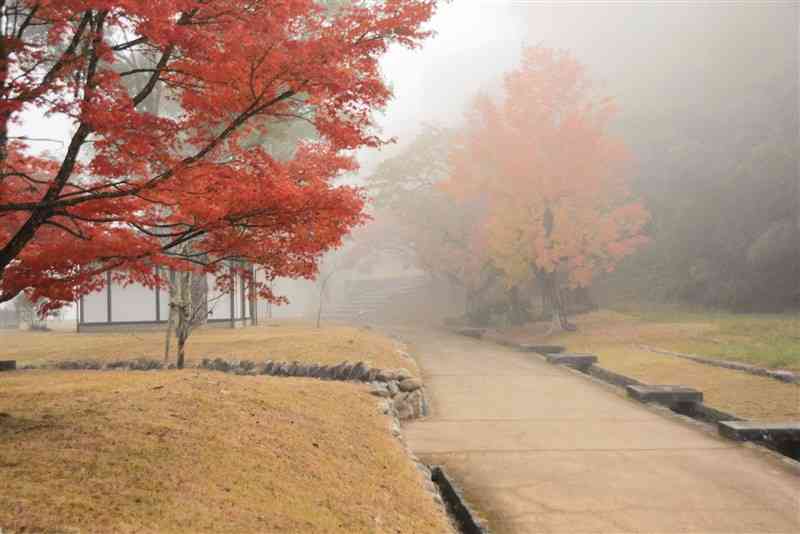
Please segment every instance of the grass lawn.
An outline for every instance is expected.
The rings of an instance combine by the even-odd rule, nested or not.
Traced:
[[[598,355],[600,366],[650,384],[675,384],[691,386],[703,391],[706,404],[746,419],[773,421],[800,420],[800,386],[736,371],[708,366],[671,356],[656,354],[641,347],[646,346],[705,356],[744,361],[761,365],[800,370],[800,339],[792,339],[800,322],[796,316],[731,315],[674,313],[625,314],[609,311],[600,311],[576,317],[578,332],[559,332],[548,336],[544,335],[549,325],[535,324],[502,332],[523,342],[545,342],[565,345],[571,352],[586,352]]]
[[[319,329],[308,323],[297,321],[275,321],[260,326],[237,329],[206,327],[193,332],[187,344],[187,358],[189,363],[196,362],[203,358],[246,359],[257,361],[273,360],[329,363],[339,363],[345,360],[369,362],[373,367],[390,368],[404,367],[414,374],[418,372],[412,361],[399,355],[394,342],[374,331],[350,326],[326,325]],[[31,332],[0,330],[0,359],[16,359],[19,365],[31,364],[38,365],[56,361],[80,359],[94,359],[103,361],[144,357],[163,360],[164,331],[89,333],[59,332]],[[174,362],[175,353],[174,349],[171,356]]]
[[[0,530],[7,532],[254,532],[433,533],[448,532],[446,520],[422,486],[421,476],[388,430],[389,419],[379,413],[376,401],[363,385],[265,377],[243,377],[197,370],[152,372],[97,372],[29,371],[0,374]],[[38,346],[38,357],[52,357],[52,351]],[[280,329],[263,329],[264,341],[273,339],[265,333]],[[278,336],[278,346],[286,347],[287,340]],[[255,331],[235,331],[255,336]]]
[[[677,328],[684,327],[689,335],[682,336],[652,336],[652,342],[662,348],[679,352],[735,361],[740,361],[764,367],[800,370],[800,314],[735,314],[719,312],[712,313],[670,312],[640,312],[631,314],[632,318],[658,325],[672,325]]]

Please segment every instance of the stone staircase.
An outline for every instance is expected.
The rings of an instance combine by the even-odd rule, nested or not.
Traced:
[[[327,304],[323,307],[322,320],[329,321],[359,323],[378,322],[399,318],[396,308],[398,303],[410,302],[424,295],[430,284],[430,279],[425,276],[412,276],[414,277],[355,280],[347,284],[344,296]]]

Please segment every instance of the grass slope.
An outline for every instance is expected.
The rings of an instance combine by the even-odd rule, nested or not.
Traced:
[[[0,374],[0,530],[59,532],[253,532],[446,533],[447,523],[421,485],[421,477],[387,429],[389,418],[378,413],[377,405],[364,386],[299,379],[233,376],[196,370],[153,372],[72,372],[35,371]]]
[[[390,368],[404,367],[417,375],[413,361],[398,355],[395,344],[389,339],[371,330],[346,326],[329,325],[316,330],[312,325],[298,321],[282,321],[256,327],[233,329],[208,327],[197,330],[189,339],[187,347],[188,362],[196,362],[203,358],[250,359],[256,361],[273,360],[329,363],[339,363],[345,360],[366,361],[375,367]],[[50,362],[77,359],[95,359],[103,361],[144,357],[163,359],[164,335],[162,331],[88,333],[0,331],[0,359],[16,359],[19,365],[31,364],[38,365]]]

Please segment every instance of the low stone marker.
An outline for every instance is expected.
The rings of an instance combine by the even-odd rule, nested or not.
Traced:
[[[11,371],[16,370],[16,360],[0,360],[0,372],[5,371]]]
[[[465,328],[460,328],[455,331],[461,335],[478,339],[482,338],[484,334],[484,329],[479,328],[467,327],[463,327]]]
[[[718,423],[718,432],[723,436],[738,441],[761,441],[765,440],[776,441],[793,441],[800,442],[800,422],[777,422],[773,423],[761,422],[739,421],[722,421]]]
[[[566,349],[564,346],[554,345],[521,344],[516,347],[525,352],[533,352],[545,355],[552,354],[563,353]]]
[[[588,369],[588,368],[597,363],[598,359],[596,355],[566,353],[560,354],[556,353],[546,354],[546,359],[549,363],[557,365],[563,365],[582,370]]]
[[[642,402],[651,402],[664,405],[673,408],[687,408],[703,402],[703,393],[690,387],[675,385],[630,385],[625,388],[629,396]]]

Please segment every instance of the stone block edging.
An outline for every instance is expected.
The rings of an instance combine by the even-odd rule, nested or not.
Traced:
[[[482,339],[487,331],[485,328],[475,327],[462,326],[458,327],[446,327],[446,329],[452,333],[459,335],[476,339]]]
[[[608,370],[596,364],[593,364],[587,368],[581,369],[574,369],[567,367],[570,371],[584,375],[588,375],[601,383],[614,387],[623,389],[629,386],[643,386],[645,384],[636,379]],[[692,408],[692,414],[682,416],[688,419],[706,423],[716,424],[721,421],[745,421],[742,418],[708,406],[702,403],[697,403]],[[546,361],[548,356],[552,352],[545,352],[531,351],[535,354]],[[517,348],[522,348],[527,346],[511,343],[507,341],[500,344]]]
[[[440,466],[433,465],[430,469],[432,479],[439,489],[440,494],[446,505],[449,513],[458,524],[459,532],[463,534],[489,534],[489,528],[478,520],[476,515],[471,509],[464,497],[462,492],[450,479],[444,469]]]
[[[787,383],[800,383],[800,373],[796,373],[788,370],[772,370],[748,364],[723,360],[676,352],[657,348],[646,345],[638,345],[641,349],[658,354],[676,357],[696,362],[696,363],[739,371],[754,375],[772,378]]]
[[[746,420],[700,403],[693,406],[691,413],[677,412],[664,405],[653,403],[642,404],[649,410],[668,418],[678,420],[707,434],[727,439],[718,433],[718,423],[725,421],[735,421],[748,422]],[[587,372],[565,366],[565,371],[579,375],[594,382],[599,386],[604,387],[620,395],[624,394],[625,381],[629,381],[633,384],[643,384],[634,379],[605,370],[594,365]],[[762,441],[744,441],[738,443],[742,446],[751,450],[755,453],[759,454],[800,476],[800,461],[779,452]]]

